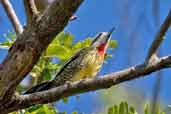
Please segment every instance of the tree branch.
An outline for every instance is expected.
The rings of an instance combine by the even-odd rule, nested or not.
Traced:
[[[19,20],[11,4],[9,0],[1,0],[2,5],[4,8],[4,9],[6,12],[15,30],[16,34],[21,34],[23,32],[23,28],[22,25],[21,25]]]
[[[33,18],[37,17],[39,13],[34,0],[23,0],[25,9],[25,11],[27,19],[27,27],[32,25]]]
[[[159,31],[156,36],[154,41],[152,43],[151,47],[149,49],[146,59],[145,58],[146,63],[148,63],[153,55],[155,55],[156,52],[159,47],[164,39],[164,37],[167,31],[171,24],[171,8],[170,10],[167,17],[166,18],[164,22],[161,26]]]
[[[9,50],[8,54],[5,59],[0,66],[0,106],[2,106],[5,104],[7,105],[8,102],[11,98],[14,92],[16,87],[22,80],[31,70],[38,60],[41,55],[41,54],[47,47],[59,32],[61,32],[67,24],[69,19],[77,9],[83,1],[84,0],[55,0],[42,16],[37,19],[32,26],[29,27],[25,29],[21,35],[19,35],[17,39],[13,45]]]
[[[146,65],[142,64],[131,67],[124,70],[102,76],[99,76],[99,78],[90,79],[86,79],[81,81],[70,84],[71,85],[66,84],[62,86],[57,87],[53,89],[48,90],[48,91],[33,93],[34,94],[23,95],[19,96],[22,98],[22,102],[27,104],[35,104],[53,102],[51,101],[59,100],[62,98],[78,94],[101,89],[109,88],[114,85],[115,85],[131,80],[136,79],[141,77],[146,76],[151,73],[165,68],[170,68],[171,66],[171,56],[166,56],[156,61],[155,63]]]
[[[0,108],[0,112],[9,112],[20,109],[24,108],[37,104],[42,104],[57,101],[65,97],[72,96],[78,94],[96,90],[109,88],[112,86],[131,80],[139,78],[145,76],[149,76],[148,74],[165,68],[169,68],[171,65],[171,56],[166,56],[158,60],[152,64],[144,65],[146,64],[141,64],[115,73],[108,74],[104,76],[100,76],[99,78],[90,79],[86,79],[81,81],[72,83],[68,85],[68,84],[63,85],[55,88],[50,89],[46,91],[38,92],[30,94],[17,96],[13,98],[11,104],[6,107],[5,106]]]

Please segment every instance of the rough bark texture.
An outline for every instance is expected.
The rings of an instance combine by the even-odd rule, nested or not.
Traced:
[[[31,70],[38,60],[42,52],[46,49],[49,44],[59,32],[61,32],[67,24],[70,18],[80,5],[83,1],[84,0],[56,0],[48,9],[44,14],[37,19],[35,20],[34,25],[31,26],[25,30],[24,31],[21,35],[19,35],[17,39],[13,45],[10,49],[5,59],[0,66],[0,107],[4,105],[5,104],[7,105],[12,96],[14,92],[16,87],[21,81]]]

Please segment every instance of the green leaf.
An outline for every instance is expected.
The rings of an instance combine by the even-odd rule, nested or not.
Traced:
[[[63,46],[55,45],[50,45],[46,51],[46,56],[49,57],[56,57],[62,60],[65,60],[69,58],[70,56],[71,58],[71,53],[69,49]]]
[[[65,104],[68,103],[68,97],[64,97],[62,100]]]
[[[52,45],[60,45],[60,42],[57,35],[52,42],[51,42],[49,46]]]
[[[41,109],[43,105],[36,105],[34,106],[33,106],[27,109],[28,112],[31,113],[39,109],[40,107]]]
[[[7,32],[9,33],[5,34],[4,39],[5,37],[5,41],[1,43],[0,44],[0,48],[9,49],[7,48],[11,47],[14,42],[16,38],[16,34],[12,32]]]
[[[7,39],[7,40],[1,43],[0,44],[0,48],[6,48],[7,49],[12,46],[13,42]]]
[[[112,106],[108,108],[108,114],[115,114],[115,108],[116,107]]]
[[[75,50],[80,49],[82,48],[82,44],[79,40],[76,44],[74,44],[72,48]]]
[[[119,106],[119,114],[124,114],[124,103],[122,101]]]
[[[114,105],[114,114],[119,114],[119,107],[116,105]]]
[[[67,114],[67,112],[59,112],[56,114]]]
[[[66,37],[66,36],[65,32],[61,32],[55,37],[61,42],[62,41],[63,43],[62,39],[63,41],[64,37]]]
[[[37,114],[48,114],[50,113],[45,113],[43,110],[36,113]]]
[[[73,40],[73,36],[69,33],[67,33],[61,32],[48,47],[46,51],[46,57],[56,57],[62,60],[65,60],[69,58],[69,56],[70,58],[72,54],[71,51],[71,47]]]
[[[61,43],[66,46],[71,46],[73,41],[73,36],[69,33],[65,33],[64,37],[62,38]]]
[[[20,93],[26,90],[28,88],[26,87],[21,84],[19,84],[16,89],[18,93],[19,92]]]
[[[49,66],[47,66],[51,73],[58,70],[61,66],[60,64],[56,64],[51,62],[47,65]]]
[[[145,104],[144,109],[144,114],[149,114],[148,104]]]
[[[70,47],[72,45],[74,37],[73,39],[73,37],[70,33],[66,33],[62,32],[56,37],[59,41],[60,43],[60,45],[65,45],[63,46]]]
[[[55,108],[53,107],[52,109],[52,106],[50,106],[46,104],[47,105],[43,105],[43,110],[45,114],[56,114]]]
[[[42,72],[43,80],[50,80],[51,78],[51,74],[48,68],[45,68]]]
[[[33,106],[30,108],[26,109],[24,114],[57,114],[57,112],[53,106],[46,104],[42,105],[39,105]]]
[[[92,39],[90,38],[89,38],[85,39],[85,40],[81,42],[82,41],[79,41],[75,44],[73,44],[72,49],[72,54],[78,50],[86,47],[90,46]]]
[[[11,114],[20,114],[17,112],[11,112],[13,113],[8,113]]]
[[[81,47],[84,48],[85,47],[89,47],[92,41],[92,39],[90,38],[86,38],[82,43]]]
[[[79,112],[75,111],[70,114],[79,114],[77,113]]]
[[[125,102],[124,103],[125,114],[129,114],[129,109],[128,104],[129,103]]]
[[[131,106],[130,108],[130,112],[133,114],[136,114],[135,108]]]
[[[12,40],[13,42],[16,38],[16,34],[12,32],[8,32],[6,38],[8,38]]]
[[[106,53],[104,58],[107,59],[112,58],[112,55],[107,53]]]
[[[109,47],[112,48],[116,48],[117,46],[118,45],[116,40],[110,40]]]

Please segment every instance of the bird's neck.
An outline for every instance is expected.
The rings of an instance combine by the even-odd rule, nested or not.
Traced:
[[[105,44],[101,44],[98,48],[99,49],[97,49],[99,54],[103,56],[104,56],[105,52],[106,52],[106,48],[107,44],[103,43]]]

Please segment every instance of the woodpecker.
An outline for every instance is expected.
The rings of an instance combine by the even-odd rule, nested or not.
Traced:
[[[80,50],[73,55],[63,66],[59,71],[55,77],[52,81],[45,82],[38,85],[28,90],[23,94],[25,94],[42,91],[62,85],[69,81],[70,82],[82,80],[82,79],[95,77],[99,71],[103,63],[105,54],[108,47],[112,32],[114,31],[114,28],[113,28],[108,32],[102,32],[97,35],[92,42],[89,47],[86,47]]]

